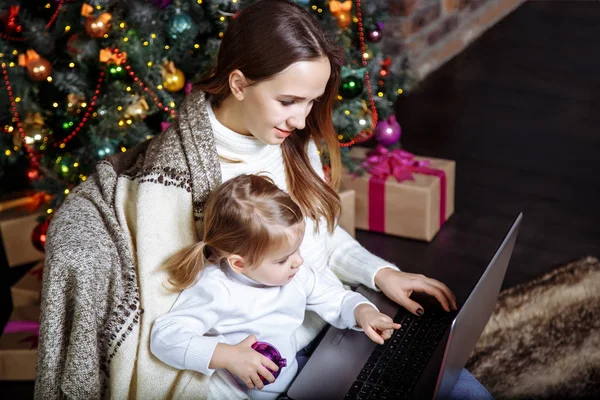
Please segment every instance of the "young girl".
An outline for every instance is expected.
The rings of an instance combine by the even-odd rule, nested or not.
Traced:
[[[300,208],[289,196],[263,177],[252,175],[240,175],[228,181],[211,194],[205,207],[204,235],[201,241],[176,253],[166,265],[171,284],[177,289],[184,289],[171,310],[155,321],[151,335],[151,351],[162,361],[176,368],[197,371],[210,376],[216,369],[226,371],[252,391],[248,394],[254,399],[273,399],[286,390],[297,372],[295,331],[302,325],[306,309],[313,311],[335,327],[361,329],[375,342],[381,344],[399,327],[390,317],[382,314],[360,294],[345,289],[337,282],[326,278],[303,263],[299,247],[304,237],[305,223]],[[250,347],[258,340],[272,344],[286,361],[278,365]],[[278,371],[281,365],[282,370],[276,380],[271,371]],[[264,387],[261,376],[272,384]]]
[[[331,119],[343,61],[339,51],[308,12],[293,3],[282,0],[261,0],[247,7],[230,22],[222,40],[215,71],[180,106],[178,119],[166,132],[134,148],[99,162],[95,173],[71,192],[52,220],[47,236],[36,386],[36,399],[49,400],[63,398],[168,398],[194,393],[195,398],[213,397],[231,399],[239,395],[229,383],[197,374],[190,374],[168,367],[151,354],[148,344],[154,321],[171,309],[178,295],[165,289],[164,261],[202,236],[204,208],[208,195],[225,181],[244,173],[268,172],[278,187],[291,195],[307,220],[301,250],[306,262],[321,279],[339,279],[350,285],[363,284],[383,293],[418,316],[423,308],[409,297],[414,291],[433,295],[446,310],[456,309],[455,297],[445,284],[422,275],[403,272],[391,263],[370,253],[335,223],[341,206],[336,191],[341,172],[339,145]],[[308,311],[303,324],[295,333],[298,351],[314,339],[325,325],[321,318]],[[329,148],[332,184],[325,181],[317,145]]]

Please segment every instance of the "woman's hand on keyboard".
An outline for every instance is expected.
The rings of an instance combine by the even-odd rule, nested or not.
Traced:
[[[446,311],[457,310],[456,298],[450,289],[444,284],[436,280],[423,275],[404,272],[389,268],[385,268],[378,271],[375,277],[375,284],[386,296],[416,315],[423,315],[423,307],[418,303],[409,298],[413,292],[424,293],[435,297],[437,300]]]

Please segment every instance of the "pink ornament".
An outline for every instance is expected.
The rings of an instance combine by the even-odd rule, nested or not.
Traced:
[[[375,136],[378,142],[386,146],[389,146],[399,141],[401,136],[401,128],[394,115],[392,115],[386,120],[380,120],[377,125],[375,129]]]
[[[185,94],[190,94],[193,88],[193,87],[192,83],[188,82],[185,85],[184,90]]]
[[[279,366],[279,370],[275,371],[269,370],[273,375],[276,379],[278,377],[283,367],[286,367],[287,363],[286,359],[281,357],[281,355],[275,347],[268,343],[259,341],[255,343],[251,346],[254,350],[262,354],[271,360],[277,365]],[[261,376],[261,379],[264,385],[270,384],[270,382]]]
[[[169,122],[162,121],[161,124],[161,132],[165,132],[167,130],[171,123]]]

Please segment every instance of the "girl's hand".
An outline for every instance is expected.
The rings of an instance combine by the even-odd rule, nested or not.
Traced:
[[[425,293],[436,298],[437,300],[446,311],[457,310],[456,298],[450,289],[442,283],[434,279],[428,278],[422,275],[398,271],[390,268],[386,268],[378,271],[375,277],[375,284],[386,296],[416,315],[423,315],[423,307],[418,303],[409,298],[413,292]]]
[[[213,359],[217,359],[215,364],[211,359],[211,368],[217,368],[220,366],[238,377],[251,389],[256,388],[261,390],[264,386],[260,376],[266,378],[269,382],[273,383],[276,379],[269,370],[276,371],[280,368],[273,361],[251,348],[251,347],[257,340],[254,335],[250,335],[239,344],[232,346],[220,343],[217,346]]]
[[[399,329],[401,325],[393,322],[392,318],[379,312],[372,306],[368,304],[360,304],[355,309],[354,313],[358,326],[362,328],[367,336],[376,343],[381,344],[392,336],[394,329]]]

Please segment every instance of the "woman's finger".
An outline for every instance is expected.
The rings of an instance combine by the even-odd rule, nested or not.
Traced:
[[[443,283],[434,279],[428,278],[430,284],[436,287],[442,291],[448,300],[450,305],[453,310],[458,310],[456,297],[452,291]]]
[[[420,316],[422,315],[424,311],[422,306],[420,304],[409,298],[407,298],[402,306],[415,315]]]
[[[445,311],[450,311],[449,301],[442,290],[434,286],[429,283],[423,281],[419,281],[413,286],[415,291],[422,293],[425,293],[434,297],[435,297]]]

